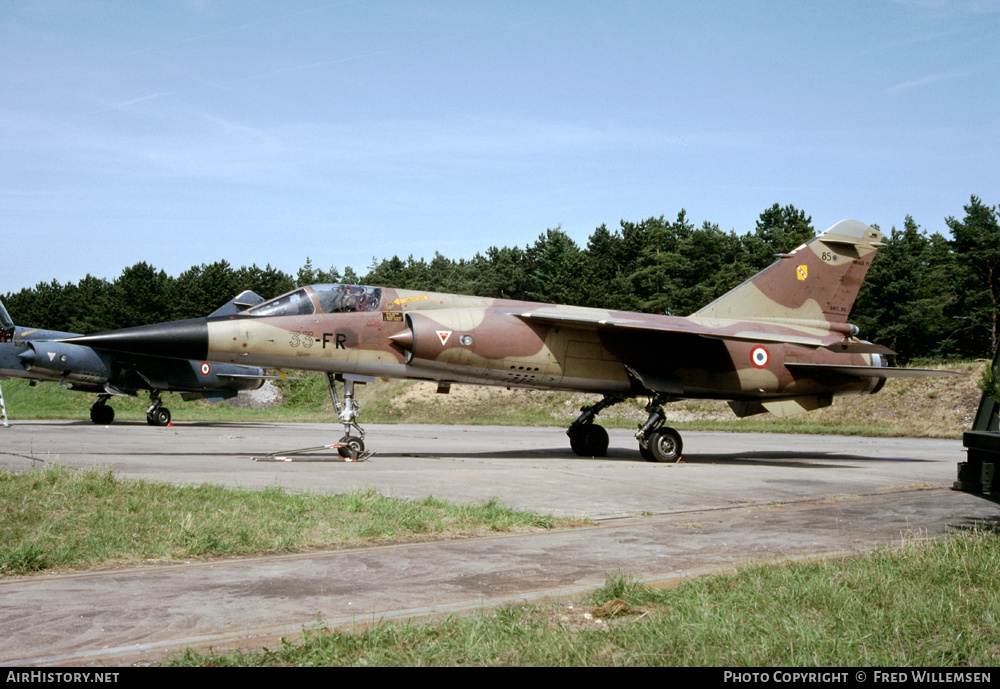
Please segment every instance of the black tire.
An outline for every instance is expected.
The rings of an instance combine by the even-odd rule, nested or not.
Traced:
[[[114,409],[111,407],[105,404],[92,407],[90,411],[90,418],[94,424],[103,425],[107,425],[113,422],[115,415]]]
[[[649,447],[648,441],[642,437],[639,441],[639,451],[641,456],[644,460],[652,462],[657,461],[654,457]]]
[[[662,427],[648,435],[647,444],[648,458],[643,452],[643,457],[649,461],[664,462],[675,462],[679,460],[682,454],[683,445],[680,435],[673,428]],[[644,451],[640,443],[640,453]]]
[[[354,436],[345,436],[339,440],[340,447],[338,450],[339,454],[343,457],[351,459],[356,459],[364,452],[365,446],[361,438]]]
[[[169,409],[162,407],[157,410],[147,415],[147,423],[154,426],[166,426],[170,424],[171,416]]]
[[[609,444],[609,437],[607,432],[602,426],[595,424],[587,424],[570,436],[571,446],[574,453],[580,456],[593,457],[606,457]]]

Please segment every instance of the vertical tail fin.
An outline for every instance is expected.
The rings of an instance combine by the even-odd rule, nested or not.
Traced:
[[[883,236],[878,230],[856,220],[843,220],[788,254],[780,255],[778,261],[694,314],[693,317],[729,319],[825,321],[829,323],[845,323]]]

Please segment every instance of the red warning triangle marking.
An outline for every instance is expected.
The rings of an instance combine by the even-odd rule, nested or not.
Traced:
[[[435,331],[440,340],[442,345],[446,345],[453,331]]]

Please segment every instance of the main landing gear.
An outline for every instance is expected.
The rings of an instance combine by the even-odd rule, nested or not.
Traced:
[[[676,462],[681,458],[682,450],[682,441],[678,432],[672,428],[664,426],[665,414],[662,406],[667,400],[664,395],[656,393],[644,409],[649,415],[645,424],[639,428],[635,435],[639,443],[639,450],[642,457],[648,461],[665,462]]]
[[[602,457],[606,456],[609,444],[608,432],[601,426],[593,422],[597,414],[604,409],[624,401],[625,398],[617,396],[606,396],[595,405],[582,407],[580,411],[583,412],[570,426],[567,431],[572,449],[575,454],[582,456]]]
[[[151,389],[150,394],[151,404],[146,412],[146,420],[149,425],[156,426],[166,426],[170,424],[171,416],[170,410],[163,406],[159,390]],[[103,425],[111,424],[115,417],[115,410],[106,403],[114,396],[109,393],[101,393],[90,409],[90,418],[94,424]]]
[[[648,461],[663,462],[676,462],[681,458],[682,442],[679,432],[664,425],[665,415],[662,405],[669,399],[664,395],[656,392],[645,409],[649,416],[634,436],[638,439],[640,455]],[[617,396],[606,396],[595,405],[580,408],[582,413],[570,426],[567,431],[573,452],[581,456],[606,457],[609,443],[608,434],[604,428],[594,422],[596,415],[605,408],[624,401],[625,398]]]

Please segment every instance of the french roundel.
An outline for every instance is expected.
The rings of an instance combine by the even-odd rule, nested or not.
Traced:
[[[202,375],[206,376],[210,374],[211,369],[209,364],[207,363],[202,363],[200,367],[200,372],[201,370]]]
[[[753,348],[751,355],[753,365],[757,368],[764,368],[767,366],[769,359],[769,353],[767,349],[760,346],[758,346]]]

